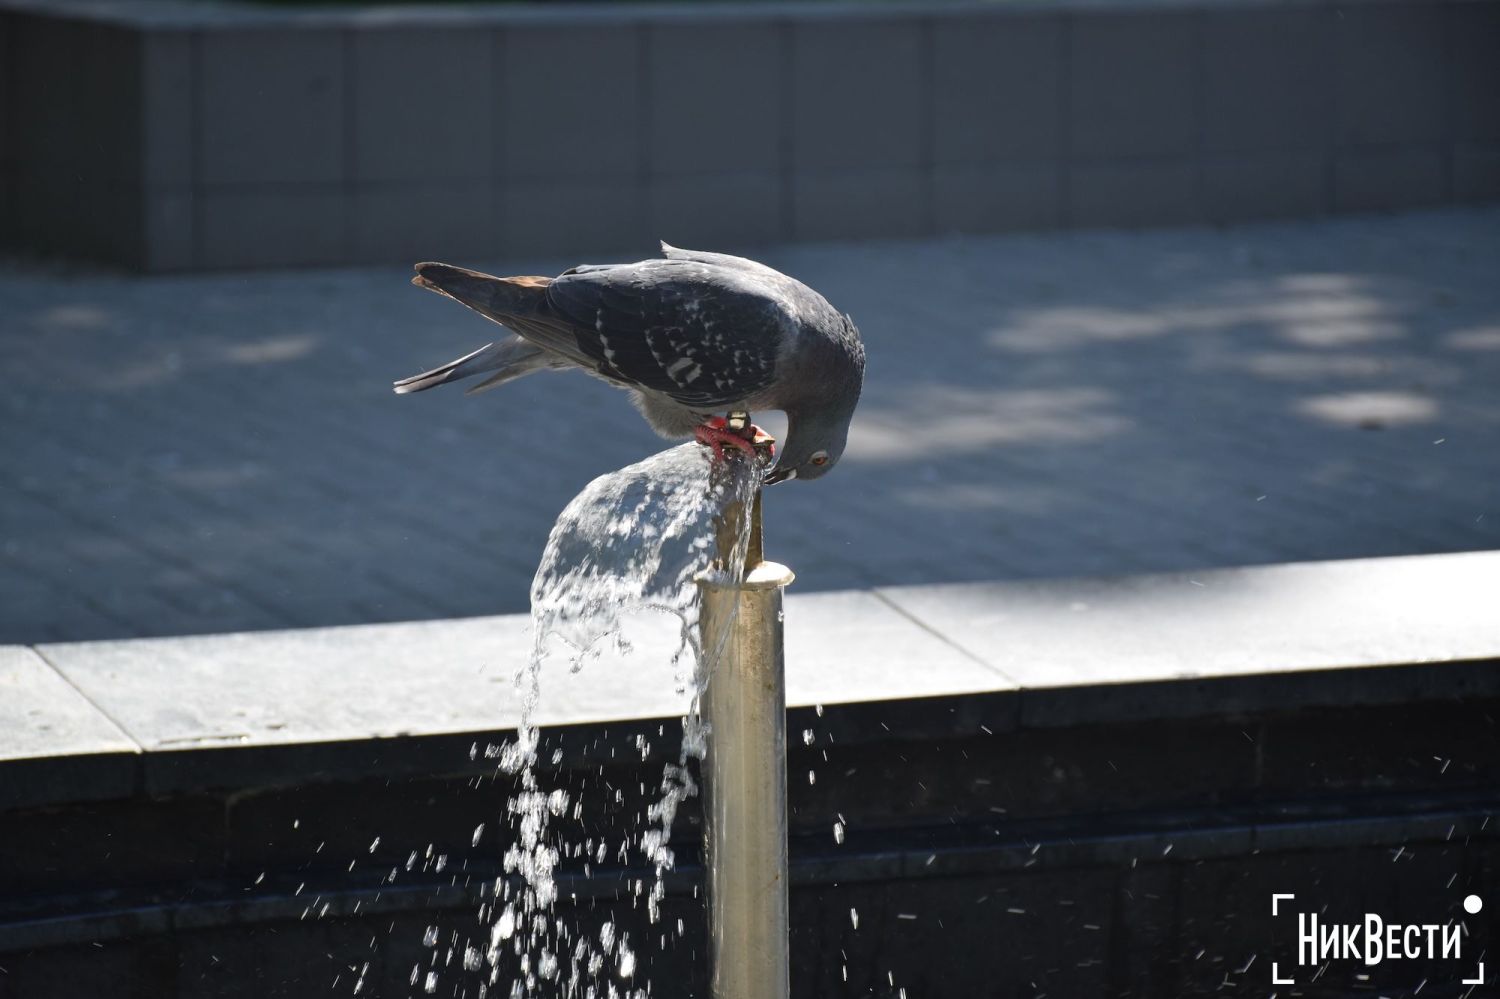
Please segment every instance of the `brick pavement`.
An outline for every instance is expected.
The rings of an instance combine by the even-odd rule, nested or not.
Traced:
[[[1500,208],[1391,217],[1136,233],[1084,233],[772,248],[757,255],[809,281],[859,320],[870,349],[869,383],[846,461],[830,479],[768,493],[770,551],[798,571],[800,590],[897,583],[1106,573],[1500,547]],[[403,269],[141,278],[10,265],[0,269],[0,363],[9,387],[0,405],[0,641],[20,642],[257,629],[524,610],[530,575],[555,514],[588,479],[663,447],[615,392],[582,376],[542,375],[471,400],[451,390],[396,398],[389,382],[479,345],[489,332],[479,318],[407,285]],[[552,259],[477,266],[550,273],[578,261]]]

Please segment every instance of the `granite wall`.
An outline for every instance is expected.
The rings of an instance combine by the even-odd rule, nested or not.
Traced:
[[[561,5],[302,11],[229,4],[0,0],[4,72],[0,90],[0,233],[27,252],[98,259],[150,272],[650,250],[656,237],[686,246],[745,247],[773,241],[849,239],[1074,227],[1175,225],[1413,208],[1500,198],[1500,3],[1496,0],[1156,3]]]

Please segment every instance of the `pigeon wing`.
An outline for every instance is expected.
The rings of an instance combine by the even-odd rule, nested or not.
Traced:
[[[749,276],[709,266],[669,261],[655,261],[617,267],[580,270],[559,276],[546,290],[551,318],[565,320],[576,337],[576,349],[587,356],[602,375],[619,382],[665,395],[688,407],[710,409],[735,404],[763,391],[773,383],[780,344],[796,333],[795,321],[778,300]]]

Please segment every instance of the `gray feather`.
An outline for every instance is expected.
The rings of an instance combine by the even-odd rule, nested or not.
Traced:
[[[495,373],[469,391],[483,391],[544,368],[577,367],[631,391],[638,408],[659,434],[685,436],[713,413],[781,410],[787,414],[788,431],[771,481],[816,479],[834,465],[846,446],[849,424],[862,389],[865,355],[857,327],[810,287],[764,265],[731,255],[678,249],[662,243],[663,258],[627,264],[580,265],[556,277],[498,277],[440,263],[419,263],[414,283],[454,299],[519,335],[397,384],[397,392],[411,392],[488,371]]]
[[[473,392],[492,387],[555,364],[542,350],[517,335],[489,344],[471,353],[433,369],[395,382],[394,389],[397,394],[409,394],[490,371],[498,372],[468,391]]]

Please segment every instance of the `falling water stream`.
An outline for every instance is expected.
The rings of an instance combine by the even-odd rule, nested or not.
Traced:
[[[552,531],[531,589],[534,649],[516,679],[523,715],[515,741],[489,751],[515,783],[505,814],[508,832],[504,871],[481,915],[488,937],[464,950],[463,967],[483,975],[479,996],[635,999],[650,994],[630,942],[608,921],[592,933],[558,916],[557,868],[567,860],[638,862],[655,873],[649,884],[635,886],[653,925],[660,922],[665,874],[673,868],[672,824],[680,803],[696,792],[688,758],[701,758],[707,743],[696,709],[715,649],[724,636],[700,635],[698,580],[709,571],[741,575],[748,543],[750,511],[759,471],[750,460],[735,459],[714,468],[704,447],[688,443],[592,481],[561,513]],[[548,786],[546,764],[540,757],[541,736],[534,717],[547,696],[543,676],[558,659],[575,673],[604,658],[632,652],[632,621],[644,615],[658,617],[672,633],[668,641],[676,686],[686,702],[680,758],[664,766],[659,795],[636,820],[638,828],[611,852],[601,834],[571,843],[560,819],[581,816],[582,805],[567,788]],[[734,549],[717,565],[716,527],[723,517],[733,518]]]

